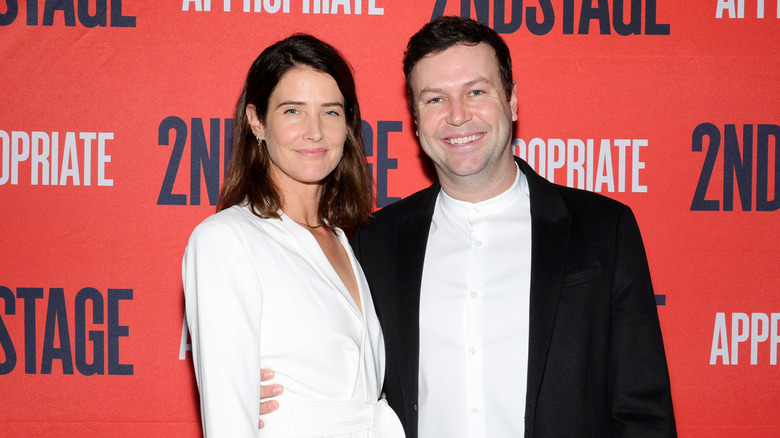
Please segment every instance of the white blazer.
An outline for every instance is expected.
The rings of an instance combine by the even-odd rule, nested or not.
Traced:
[[[328,436],[403,437],[403,431],[396,416],[383,400],[379,402],[385,363],[383,338],[365,278],[342,231],[336,228],[338,238],[349,256],[358,285],[363,309],[359,309],[311,233],[282,213],[281,219],[259,219],[245,206],[234,206],[207,218],[192,233],[183,258],[183,279],[187,319],[192,342],[194,367],[200,395],[202,425],[205,437],[273,437]],[[275,382],[284,386],[277,411],[263,417],[266,427],[258,432],[260,401],[260,368],[272,368],[276,374]]]

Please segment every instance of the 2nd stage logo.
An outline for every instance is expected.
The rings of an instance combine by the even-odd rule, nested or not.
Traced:
[[[755,193],[755,211],[777,211],[780,207],[780,180],[777,176],[777,170],[780,165],[780,148],[777,143],[780,138],[780,126],[773,124],[743,125],[740,130],[736,124],[726,124],[722,129],[711,123],[701,123],[694,130],[692,136],[692,152],[705,152],[705,156],[691,206],[691,211],[732,211],[734,207],[734,196],[736,187],[742,211],[753,211],[753,197]],[[722,191],[721,199],[715,199],[713,192],[708,196],[708,190],[717,184],[713,178],[722,176]]]
[[[43,2],[42,21],[42,26],[54,26],[55,18],[59,24],[62,18],[66,27],[76,26],[78,18],[78,23],[87,28],[102,27],[136,27],[136,16],[124,15],[123,10],[122,0],[61,0],[53,1],[47,0]],[[6,26],[15,22],[19,15],[19,0],[5,0],[5,13],[0,6],[0,26]],[[25,0],[24,7],[26,11],[26,25],[31,26],[39,26],[39,0]],[[110,23],[108,19],[110,14]]]
[[[220,187],[220,177],[226,173],[230,159],[230,146],[232,142],[233,119],[204,118],[191,118],[189,125],[182,117],[168,116],[160,123],[158,131],[158,145],[172,147],[168,164],[163,179],[157,203],[159,205],[201,205],[201,183],[205,184],[209,204],[216,205]],[[367,165],[370,174],[374,176],[376,183],[376,200],[378,209],[390,204],[401,198],[388,196],[388,171],[398,167],[397,159],[389,157],[389,140],[391,133],[403,132],[403,125],[401,121],[378,121],[374,126],[363,120],[364,152],[369,161]],[[183,192],[176,185],[178,177],[182,174],[186,176],[187,162],[184,155],[189,148],[189,193]]]
[[[493,8],[493,29],[499,33],[513,33],[519,30],[524,22],[528,31],[535,35],[545,35],[551,32],[557,23],[561,24],[560,28],[563,34],[576,34],[583,35],[597,32],[602,35],[609,35],[613,33],[623,36],[634,35],[670,35],[670,25],[657,22],[657,0],[632,0],[628,3],[624,0],[599,0],[595,6],[593,0],[566,0],[560,1],[538,0],[525,7],[523,0],[436,0],[430,20],[456,12],[446,9],[448,5],[459,3],[460,8],[459,12],[462,17],[471,17],[472,5],[476,15],[476,20],[489,26],[491,4]]]

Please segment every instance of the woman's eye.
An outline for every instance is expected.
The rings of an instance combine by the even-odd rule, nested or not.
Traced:
[[[297,114],[300,112],[297,109],[293,108],[289,108],[284,111],[284,114]]]

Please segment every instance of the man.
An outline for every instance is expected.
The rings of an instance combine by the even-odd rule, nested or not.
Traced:
[[[445,16],[426,25],[410,39],[404,61],[408,95],[421,146],[434,163],[438,180],[430,187],[379,211],[371,224],[356,231],[351,244],[368,279],[385,338],[387,359],[384,392],[410,437],[665,437],[676,436],[665,355],[645,253],[636,221],[628,207],[600,195],[555,185],[538,176],[524,161],[511,156],[512,125],[517,119],[517,99],[508,47],[492,29],[470,19]]]

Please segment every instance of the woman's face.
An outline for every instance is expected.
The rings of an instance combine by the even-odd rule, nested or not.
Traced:
[[[335,80],[328,74],[305,68],[294,68],[285,73],[269,97],[266,119],[264,123],[259,120],[254,105],[247,105],[247,116],[255,134],[265,140],[271,161],[270,173],[273,180],[282,191],[294,190],[304,185],[319,185],[335,168],[341,159],[347,134],[347,127],[343,97]]]

